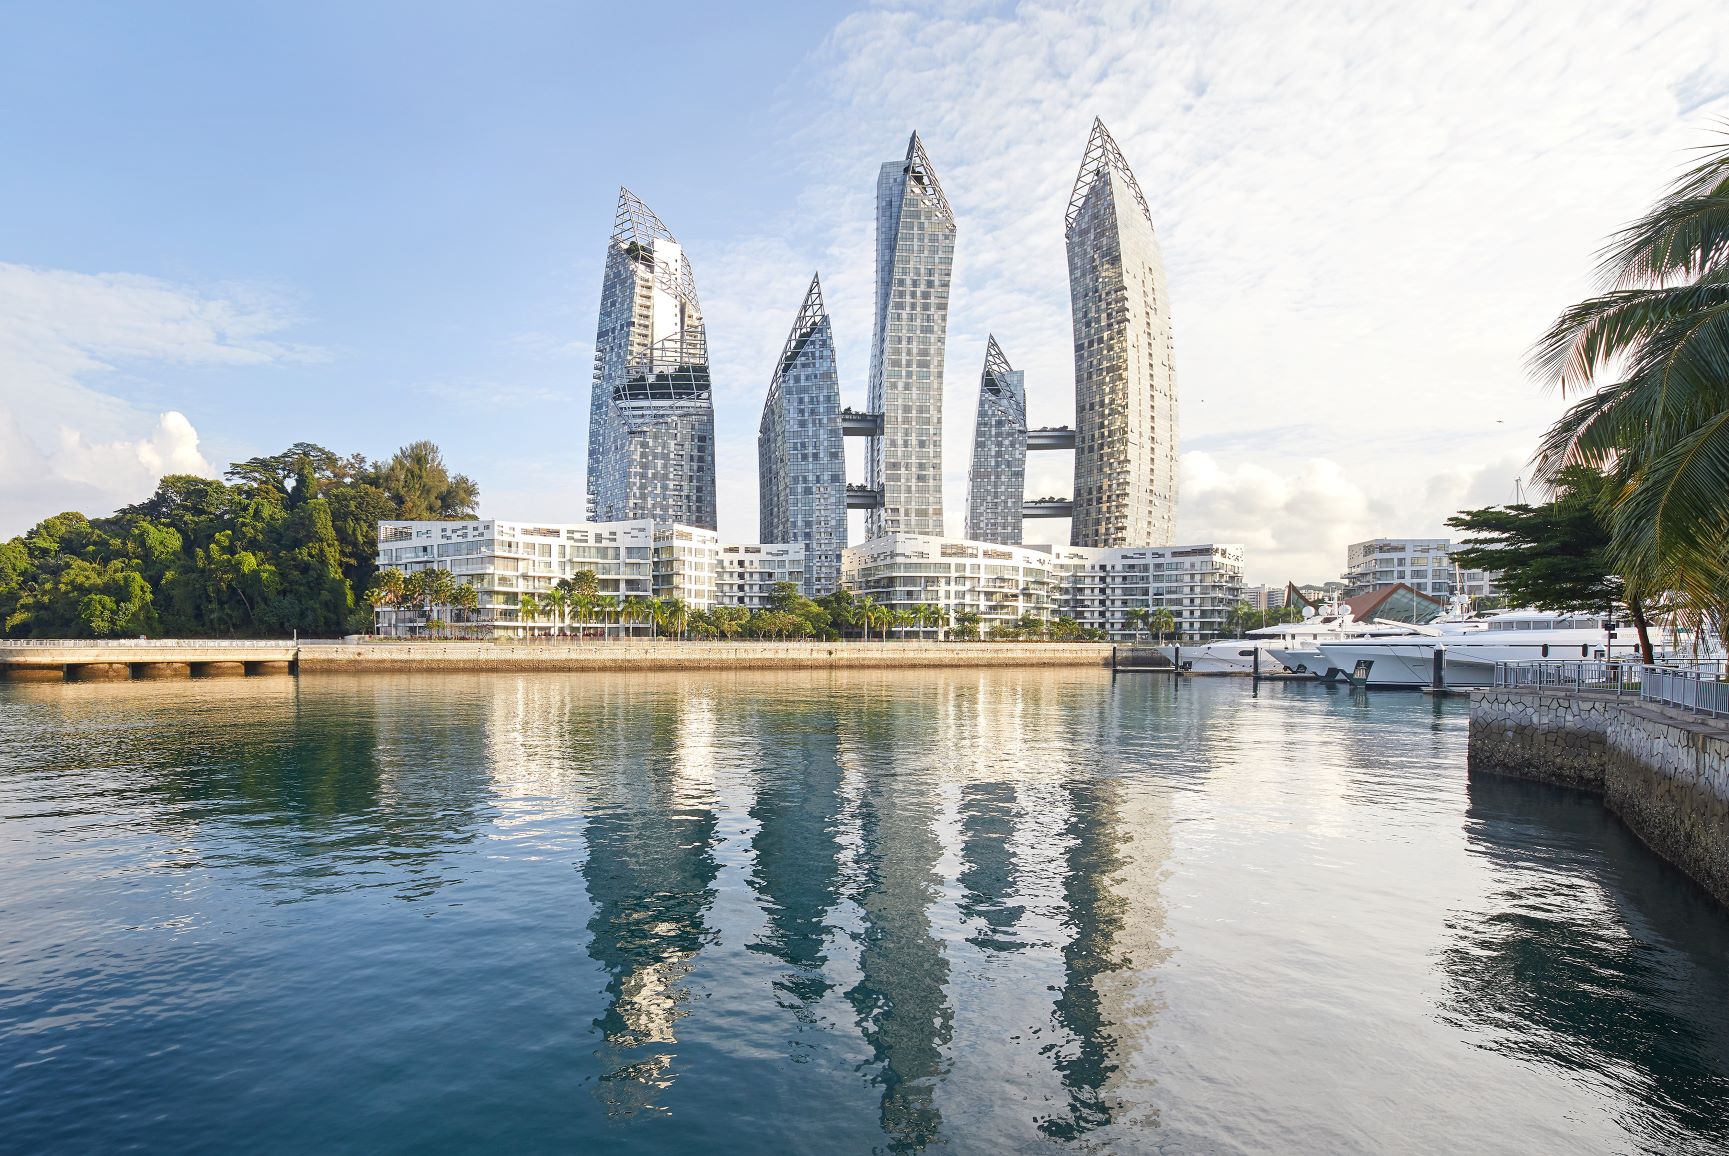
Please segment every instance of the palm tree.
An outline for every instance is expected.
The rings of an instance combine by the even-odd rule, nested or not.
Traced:
[[[451,595],[451,604],[454,609],[461,612],[465,619],[471,623],[479,604],[479,593],[475,586],[467,582],[457,583]]]
[[[1571,307],[1558,318],[1533,351],[1533,368],[1565,395],[1588,390],[1545,435],[1538,452],[1539,477],[1552,484],[1570,464],[1581,463],[1613,473],[1620,485],[1609,497],[1613,555],[1630,585],[1650,593],[1673,587],[1707,610],[1720,629],[1729,625],[1729,494],[1729,142],[1728,136],[1680,178],[1646,215],[1616,235],[1599,265],[1603,293]],[[1602,383],[1613,372],[1620,380]]]
[[[433,612],[435,607],[450,607],[456,585],[453,574],[449,570],[441,569],[423,570],[423,595],[426,600],[429,617]],[[441,615],[440,626],[445,625]]]
[[[1136,606],[1128,608],[1123,615],[1124,626],[1130,629],[1135,637],[1147,629],[1151,615],[1149,608]]]
[[[682,639],[688,624],[690,611],[688,606],[681,598],[673,597],[665,600],[662,604],[662,627]]]
[[[966,640],[977,641],[979,636],[979,626],[982,620],[982,616],[978,611],[963,610],[955,613],[954,618],[955,634]]]
[[[539,617],[542,609],[540,600],[535,594],[525,592],[520,595],[518,601],[518,620],[528,626],[524,633],[532,635],[532,621]]]
[[[1176,632],[1177,624],[1174,615],[1168,607],[1158,607],[1151,612],[1147,619],[1147,627],[1156,633],[1158,641],[1162,643],[1166,634]]]
[[[887,631],[894,619],[894,612],[887,607],[867,598],[862,600],[866,639],[868,640],[870,628],[878,628],[886,641]]]
[[[612,595],[598,595],[595,599],[595,610],[600,616],[603,628],[603,638],[606,634],[606,627],[619,612],[619,606],[618,599]]]
[[[553,620],[554,634],[561,633],[565,622],[570,604],[570,597],[561,584],[555,584],[553,588],[539,595],[540,603]]]

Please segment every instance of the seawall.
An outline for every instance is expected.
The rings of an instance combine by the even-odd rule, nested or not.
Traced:
[[[1112,646],[1098,643],[834,642],[686,642],[647,640],[618,640],[586,643],[514,644],[486,642],[411,642],[304,645],[299,652],[300,673],[379,671],[647,671],[724,669],[876,668],[1110,666]]]
[[[1488,688],[1473,691],[1469,738],[1469,772],[1535,780],[1594,792],[1651,848],[1695,879],[1720,902],[1729,905],[1729,724],[1614,696],[1531,689]]]

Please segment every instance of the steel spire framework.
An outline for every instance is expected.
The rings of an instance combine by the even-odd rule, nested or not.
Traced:
[[[626,188],[621,187],[613,231],[607,248],[592,385],[587,478],[589,517],[602,521],[652,519],[713,529],[716,525],[714,422],[705,329],[690,265],[676,239],[653,211]]]
[[[1161,546],[1173,542],[1177,493],[1177,401],[1169,307],[1164,272],[1146,199],[1119,149],[1101,121],[1095,120],[1065,218],[1075,355],[1076,441],[1074,508],[1070,540],[1079,547]]]
[[[805,594],[816,598],[838,587],[842,549],[846,543],[845,461],[837,365],[831,323],[823,302],[819,278],[814,275],[771,378],[759,428],[759,534],[761,542],[802,544],[806,547]]]

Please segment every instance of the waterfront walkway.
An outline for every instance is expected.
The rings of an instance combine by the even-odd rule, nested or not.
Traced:
[[[1003,667],[1110,667],[1112,646],[1104,643],[1046,643],[905,641],[789,642],[747,641],[713,642],[633,639],[629,640],[508,643],[485,641],[411,641],[303,642],[219,640],[0,641],[0,675],[16,680],[75,681],[331,672],[500,671],[641,671],[728,669]]]

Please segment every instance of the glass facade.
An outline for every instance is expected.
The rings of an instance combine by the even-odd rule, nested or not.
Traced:
[[[587,477],[589,518],[601,521],[649,519],[714,529],[716,522],[714,418],[705,331],[691,270],[680,246],[657,216],[628,190],[621,188],[618,210],[606,257],[592,385]]]
[[[814,276],[771,380],[759,428],[759,534],[763,542],[803,544],[806,551],[801,579],[806,595],[816,597],[833,591],[839,584],[841,552],[846,543],[845,462],[837,365],[830,319],[824,307],[819,280]]]
[[[942,482],[942,439],[944,354],[955,231],[954,216],[916,132],[912,135],[905,159],[883,164],[877,185],[877,251],[874,335],[868,394],[870,411],[882,414],[882,433],[867,440],[867,485],[881,493],[881,504],[866,515],[868,537],[898,532],[941,535],[944,530]]]
[[[1013,369],[993,336],[989,337],[981,382],[969,475],[965,537],[970,540],[1018,545],[1022,539],[1022,504],[1024,493],[1027,438],[1024,373]]]
[[[1070,538],[1076,545],[1094,547],[1147,546],[1172,542],[1177,494],[1177,403],[1168,294],[1148,204],[1121,152],[1101,122],[1096,119],[1065,218],[1076,370],[1076,430],[1074,512]]]

